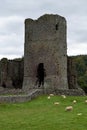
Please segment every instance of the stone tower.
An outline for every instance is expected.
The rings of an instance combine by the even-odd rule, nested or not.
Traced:
[[[24,57],[24,74],[23,89],[26,90],[34,88],[36,88],[37,74],[37,69],[39,64],[42,63],[43,63],[45,69],[46,75],[44,82],[44,89],[64,89],[68,89],[67,74],[67,50],[66,31],[66,22],[65,18],[58,15],[49,15],[47,14],[42,16],[36,20],[28,19],[25,20],[25,38]]]

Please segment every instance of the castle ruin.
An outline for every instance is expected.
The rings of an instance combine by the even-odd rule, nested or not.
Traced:
[[[23,87],[25,90],[35,88],[35,83],[37,79],[36,74],[37,76],[37,69],[39,65],[39,64],[43,63],[46,72],[46,76],[44,82],[44,89],[69,89],[67,66],[67,44],[66,31],[67,29],[66,22],[65,18],[58,15],[49,15],[47,14],[40,17],[40,18],[36,20],[28,19],[25,20],[25,44],[24,49],[25,47],[24,58],[24,76]]]
[[[58,15],[51,15],[47,14],[42,16],[36,20],[30,19],[26,19],[25,22],[25,34],[24,53],[24,59],[20,60],[12,60],[2,59],[0,62],[0,86],[5,87],[3,88],[22,88],[21,90],[28,93],[32,90],[35,97],[35,92],[37,96],[38,94],[38,89],[42,91],[42,93],[47,93],[54,92],[57,94],[76,95],[84,95],[84,93],[81,88],[80,90],[77,84],[77,80],[75,68],[75,65],[70,57],[67,56],[67,26],[65,18]],[[38,82],[37,75],[38,67],[41,65],[43,65],[46,74],[44,77],[44,85],[38,87]],[[25,97],[20,98],[21,101],[31,100],[31,97],[23,96]],[[19,101],[19,100],[18,96],[15,100],[13,99],[9,99],[10,97],[8,99],[8,100],[13,101]],[[4,101],[5,100],[7,101],[7,97],[6,99],[2,98],[0,100]],[[2,91],[4,92],[0,91],[0,93],[4,93],[5,93],[5,89]],[[42,73],[42,69],[40,69],[40,73]]]

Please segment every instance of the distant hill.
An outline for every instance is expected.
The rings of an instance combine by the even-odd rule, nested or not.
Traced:
[[[71,56],[73,60],[74,64],[75,63],[77,74],[77,81],[79,86],[84,90],[85,90],[86,94],[87,92],[87,55],[79,55],[77,56]]]

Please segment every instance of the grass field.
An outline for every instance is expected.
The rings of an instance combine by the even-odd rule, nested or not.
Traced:
[[[41,96],[29,102],[24,103],[20,103],[10,104],[0,103],[0,130],[87,130],[87,103],[85,103],[85,100],[87,100],[87,97],[77,97],[71,96],[64,98],[61,96],[54,96],[49,99],[47,98],[47,94],[46,96]],[[71,105],[73,106],[73,110],[71,111],[65,111],[65,107]],[[59,105],[55,105],[54,102],[59,102]],[[74,104],[73,105],[73,100],[74,100],[78,101]]]

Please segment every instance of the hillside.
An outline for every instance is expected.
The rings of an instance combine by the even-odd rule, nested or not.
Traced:
[[[0,130],[87,130],[87,103],[84,101],[87,101],[87,97],[85,96],[66,96],[66,98],[64,98],[64,95],[59,96],[53,95],[55,96],[46,95],[45,96],[41,96],[29,102],[21,103],[13,103],[9,104],[4,103],[0,103]],[[69,110],[71,111],[67,111],[64,109],[68,106],[72,106],[73,109]],[[76,100],[76,104],[75,102]],[[51,98],[48,98],[49,97]]]
[[[72,58],[75,64],[77,73],[77,81],[79,86],[84,90],[85,90],[86,94],[87,92],[87,55],[80,55],[76,56],[72,56]]]

